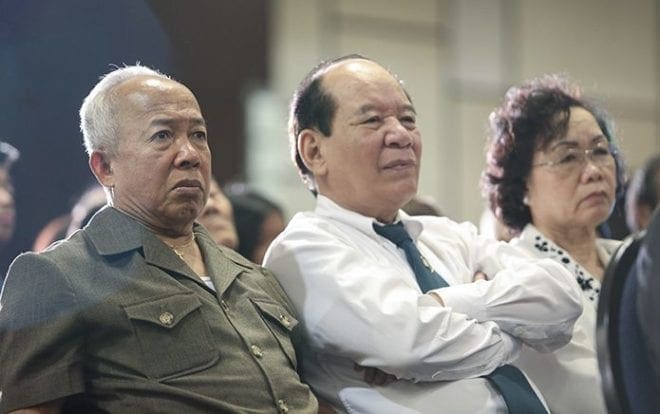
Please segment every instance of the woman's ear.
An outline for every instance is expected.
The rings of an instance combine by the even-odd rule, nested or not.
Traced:
[[[327,166],[324,156],[324,141],[328,139],[319,132],[312,129],[305,129],[300,132],[298,140],[298,151],[304,164],[312,173],[316,178],[321,177],[326,174]]]
[[[111,163],[107,154],[102,151],[93,151],[89,158],[89,166],[97,180],[102,186],[111,188],[114,187],[115,179]]]

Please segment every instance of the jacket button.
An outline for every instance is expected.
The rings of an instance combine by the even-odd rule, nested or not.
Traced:
[[[289,410],[285,400],[280,399],[280,400],[277,401],[278,409],[280,413],[285,414],[289,412]]]
[[[251,347],[252,354],[259,358],[263,357],[263,353],[262,349],[259,346],[253,345]]]
[[[174,321],[174,317],[172,313],[165,311],[159,316],[159,320],[162,324],[167,326],[171,325]]]

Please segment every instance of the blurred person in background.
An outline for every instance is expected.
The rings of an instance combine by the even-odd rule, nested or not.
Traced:
[[[78,199],[74,205],[70,213],[71,219],[66,235],[67,237],[71,235],[76,231],[85,227],[94,215],[102,208],[107,205],[107,201],[106,194],[102,186],[98,185],[98,183],[94,183],[88,187]]]
[[[279,205],[259,192],[249,188],[244,184],[234,183],[226,188],[226,194],[232,204],[234,215],[234,221],[238,235],[238,246],[237,251],[242,255],[257,264],[261,264],[265,253],[271,242],[284,230],[286,222],[283,210]]]
[[[10,241],[14,235],[16,220],[16,215],[14,193],[14,189],[10,174],[10,170],[13,164],[19,157],[19,151],[9,143],[0,141],[0,249],[3,249]],[[5,275],[6,268],[0,269],[0,284]]]
[[[4,247],[11,239],[14,233],[16,220],[16,216],[14,194],[14,189],[10,174],[10,170],[13,164],[19,157],[19,153],[17,149],[8,143],[0,141],[0,248]]]
[[[65,238],[71,223],[71,213],[69,212],[55,217],[48,221],[40,230],[34,240],[31,249],[32,251],[39,252],[44,250],[54,242]]]
[[[107,204],[105,191],[97,183],[93,183],[78,197],[70,211],[54,218],[47,222],[37,235],[33,243],[32,251],[39,252],[44,250],[57,241],[64,239],[69,236],[77,230],[83,228],[97,211]]]
[[[552,413],[604,413],[605,409],[599,378],[595,336],[597,302],[604,270],[620,242],[598,238],[597,226],[606,221],[613,207],[617,190],[622,187],[624,169],[615,141],[612,123],[602,109],[582,97],[580,88],[561,76],[547,75],[508,89],[502,104],[490,114],[490,134],[486,168],[483,174],[483,188],[493,214],[517,235],[510,243],[533,257],[553,259],[573,274],[572,283],[582,292],[583,312],[576,324],[571,342],[553,353],[540,353],[526,346],[516,364],[523,369],[540,388]]]
[[[211,177],[209,196],[206,205],[197,221],[207,229],[217,243],[235,250],[239,243],[238,235],[234,221],[234,216],[232,204],[222,190],[215,178]]]
[[[645,229],[649,223],[660,198],[660,154],[656,154],[647,159],[643,167],[636,170],[629,184],[626,196],[626,222],[631,232],[636,232]]]

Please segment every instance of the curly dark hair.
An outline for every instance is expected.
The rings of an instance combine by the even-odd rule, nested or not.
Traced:
[[[623,161],[615,143],[614,128],[611,120],[605,111],[594,102],[583,98],[580,88],[561,75],[545,75],[509,89],[506,93],[502,105],[491,112],[489,119],[489,135],[485,169],[482,175],[482,190],[492,212],[506,225],[515,232],[522,230],[531,220],[530,208],[523,202],[526,192],[526,183],[532,168],[532,161],[535,151],[545,149],[555,139],[564,135],[567,131],[571,107],[582,107],[593,115],[609,143],[616,162],[618,193],[623,188],[624,176]]]

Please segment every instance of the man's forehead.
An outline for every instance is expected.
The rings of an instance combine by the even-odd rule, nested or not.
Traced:
[[[182,96],[187,96],[196,102],[195,98],[191,91],[186,87],[178,82],[169,79],[146,75],[147,76],[140,76],[129,79],[117,86],[113,92],[117,96],[138,104],[144,104],[159,98],[164,98],[176,94]]]
[[[412,104],[399,80],[383,67],[371,61],[357,59],[332,65],[334,69],[327,73],[323,79],[323,88],[336,99],[339,111],[360,114],[371,111],[386,108],[391,110],[393,105],[397,111],[415,110]]]
[[[347,83],[355,83],[372,81],[377,78],[388,80],[398,84],[399,82],[392,74],[380,65],[378,63],[364,59],[349,59],[349,60],[338,62],[332,65],[325,70],[322,75],[324,84],[329,84],[328,86],[335,84],[339,85]]]
[[[183,85],[175,81],[153,77],[143,77],[130,79],[118,86],[114,92],[117,98],[117,103],[123,110],[153,113],[163,110],[180,109],[190,109],[200,111],[199,105],[195,97],[189,89]]]
[[[180,83],[168,78],[151,75],[138,75],[127,79],[115,86],[115,91],[120,92],[130,92],[131,90],[148,89],[155,89],[164,91],[179,86],[184,87]]]
[[[350,104],[360,106],[367,102],[357,103],[358,99],[364,101],[369,100],[369,93],[376,99],[379,95],[388,93],[394,90],[396,94],[400,93],[409,104],[409,99],[404,89],[399,80],[383,67],[374,62],[362,59],[352,59],[352,60],[340,62],[330,67],[323,76],[322,81],[322,85],[326,92],[341,100],[340,107],[347,103],[345,98],[350,98]]]

